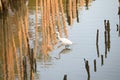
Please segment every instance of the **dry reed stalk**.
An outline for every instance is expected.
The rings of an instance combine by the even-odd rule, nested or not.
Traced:
[[[42,17],[43,15],[42,20],[42,52],[45,53],[45,48],[44,50],[45,46],[44,48],[45,44],[45,36],[43,35],[45,35],[44,31],[45,29],[45,25],[44,27],[45,23],[45,16],[44,18],[45,14],[45,11],[43,10],[43,14]],[[45,0],[43,3],[43,8],[44,8],[45,3],[44,5],[45,2]]]
[[[5,52],[4,49],[5,51],[4,46],[5,45],[1,45],[3,46],[2,50],[3,58],[3,64],[4,62],[3,66],[3,70],[4,80],[8,80],[6,78],[6,67],[5,56],[4,57]],[[3,41],[3,43],[4,43],[4,42]]]
[[[72,0],[69,0],[69,11],[70,21],[70,25],[71,27],[73,23],[72,14]]]
[[[54,0],[50,0],[51,12],[51,17],[52,15],[51,19],[52,23],[52,27],[51,30],[52,28],[52,33],[51,33],[53,36],[53,40],[52,38],[53,42],[53,45],[55,45],[57,41],[56,37],[54,33],[56,33],[55,18],[55,8],[54,10],[55,6],[54,8],[55,2],[54,4],[55,1]]]
[[[4,34],[5,38],[4,36],[5,44],[4,42],[5,47],[4,45],[5,49],[5,62],[6,64],[5,63],[6,73],[6,79],[8,79],[8,49],[7,51],[8,47],[8,43],[7,45],[8,39],[8,35],[7,37],[8,33],[7,25],[8,27],[7,23],[8,19],[7,17],[3,24],[5,24],[4,27],[5,25],[4,30]]]
[[[23,79],[23,63],[22,63],[22,55],[23,55],[23,50],[22,50],[22,37],[21,36],[22,36],[22,31],[21,31],[21,21],[18,22],[18,21],[20,17],[19,16],[20,11],[18,11],[18,13],[16,13],[16,18],[15,18],[16,20],[15,21],[16,26],[18,26],[18,27],[16,27],[18,33],[17,33],[17,36],[18,36],[18,45],[19,45],[19,50],[20,51],[18,55],[16,55],[17,54],[15,51],[17,50],[14,51],[14,45],[16,44],[13,42],[14,39],[12,40],[12,44],[13,44],[13,52],[15,57],[16,65],[17,66],[17,72],[18,72],[18,79],[22,80]],[[13,32],[12,32],[12,29],[11,29],[11,34],[13,38],[14,38]],[[15,49],[16,49],[16,46]],[[18,56],[20,56],[18,57]],[[19,61],[21,61],[19,62]],[[19,63],[21,63],[19,64]],[[18,70],[20,70],[18,71]],[[20,57],[20,58],[19,58]],[[18,61],[17,61],[18,60]],[[19,77],[20,77],[20,78]]]
[[[18,76],[18,80],[22,80],[21,77],[20,70],[20,66],[18,61],[19,61],[18,55],[16,49],[16,47],[14,39],[14,35],[12,31],[11,32],[12,36],[11,34],[12,39],[13,49],[13,54],[14,54],[17,67]]]
[[[49,33],[50,44],[51,42],[50,46],[49,44],[50,48],[52,48],[55,43],[54,42],[54,32],[53,27],[54,29],[53,25],[52,21],[53,23],[52,18],[52,13],[51,6],[52,8],[51,0],[50,0],[48,1],[49,5],[48,7],[50,8],[48,8],[49,14],[49,31],[48,29]]]
[[[8,36],[8,49],[9,53],[8,51],[8,56],[10,60],[9,61],[9,74],[10,72],[9,76],[10,74],[10,79],[8,80],[14,80],[15,79],[14,72],[14,60],[13,56],[12,47],[11,48],[12,44],[11,41],[12,43],[11,39],[12,41],[11,36],[11,25],[13,25],[9,22],[8,23],[9,27],[8,32],[9,33]],[[10,22],[10,17],[8,17],[8,19]]]
[[[76,18],[76,6],[77,8],[76,0],[72,2],[72,5],[73,9],[72,7],[73,14],[73,18]]]
[[[24,27],[22,17],[20,17],[21,31],[22,29],[24,43],[25,45],[25,54],[24,52],[25,56],[28,55],[28,47],[27,36],[26,36]]]
[[[47,9],[46,5],[46,1],[45,0],[43,5],[44,7],[44,12],[43,10],[44,14],[44,18],[43,16],[44,20],[44,27],[43,25],[44,29],[43,31],[44,33],[43,37],[44,35],[44,46],[45,52],[44,50],[45,53],[43,54],[47,55],[47,38],[46,40],[47,36],[47,12],[46,7]]]
[[[36,26],[35,30],[36,28],[35,32],[36,30],[35,37],[35,41],[34,54],[34,58],[36,59],[37,48],[38,44],[37,46],[38,42],[38,0],[36,0]]]
[[[66,24],[64,12],[62,0],[60,0],[60,9],[62,13],[62,17],[64,28],[64,32],[66,37],[68,37],[68,33],[66,28]]]
[[[57,21],[58,31],[59,32],[61,37],[62,37],[61,25],[60,21],[59,8],[58,2],[59,4],[58,0],[55,0],[55,9],[57,17]]]
[[[32,70],[32,80],[34,80],[34,72]]]
[[[85,3],[84,0],[80,0],[80,7],[84,8],[83,7]]]
[[[6,69],[5,62],[6,64],[5,59],[5,47],[4,42],[5,44],[4,35],[4,30],[3,23],[3,19],[1,22],[1,30],[2,40],[1,44],[2,42],[2,50],[3,62],[3,79],[6,80]]]
[[[10,79],[8,80],[15,80],[14,73],[14,61],[13,63],[14,59],[13,61],[14,57],[13,59],[13,53],[11,49],[13,49],[11,47],[12,43],[11,45],[9,41],[9,57],[8,55],[9,59],[9,74],[10,72],[9,76],[10,74]]]
[[[53,28],[52,19],[51,21],[52,17],[51,15],[50,18],[50,36],[52,41],[51,44],[54,45],[55,44],[54,41],[54,37]]]
[[[42,18],[42,25],[41,23],[42,29],[42,35],[44,35],[44,16],[43,5],[43,3],[44,5],[43,0],[40,0],[40,6]],[[43,42],[45,38],[46,37],[42,36],[42,43],[41,47],[42,53],[45,53],[44,46],[44,42]]]
[[[46,14],[47,18],[47,23],[46,21],[47,25],[47,49],[48,47],[48,46],[51,40],[50,39],[50,21],[49,23],[50,19],[50,9],[49,2],[51,1],[47,0],[46,3],[46,9],[47,7],[46,12],[47,10],[47,16]]]
[[[18,29],[19,27],[18,32],[18,37],[19,41],[20,53],[20,66],[21,70],[20,68],[21,72],[21,77],[23,80],[23,64],[22,57],[23,53],[22,46],[22,36],[21,25],[20,27],[21,23],[19,21],[18,25]]]
[[[46,37],[47,40],[47,44],[46,46],[47,50],[46,48],[47,51],[45,52],[50,53],[48,52],[52,50],[52,41],[51,34],[52,36],[51,31],[51,26],[50,22],[51,18],[50,9],[50,0],[47,0],[46,3],[47,5],[46,6],[47,10],[46,8],[47,13],[46,17],[47,15],[47,23],[46,21],[47,25],[46,29],[47,39]]]
[[[26,31],[25,30],[27,37],[29,37],[28,32],[28,7],[26,5],[26,9],[25,22],[25,29]]]

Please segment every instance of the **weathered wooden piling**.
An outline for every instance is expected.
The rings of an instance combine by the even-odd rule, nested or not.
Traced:
[[[119,37],[120,35],[120,25],[119,27]]]
[[[118,7],[118,15],[120,15],[120,7]]]
[[[108,19],[107,22],[107,31],[108,37],[107,35],[108,39],[107,43],[108,51],[110,51],[110,23]]]
[[[65,74],[63,78],[63,80],[67,80],[67,74]]]
[[[96,65],[96,59],[94,59],[94,72],[98,71],[97,70]]]
[[[104,58],[102,54],[101,56],[101,66],[105,65],[104,64]]]
[[[104,25],[106,31],[107,29],[107,27],[106,20],[104,20]]]
[[[96,40],[96,44],[98,44],[99,36],[99,30],[97,28]]]
[[[90,72],[89,61],[85,59],[84,60],[85,64],[85,68],[87,72],[88,78],[90,78]]]
[[[99,58],[99,43],[98,45],[99,37],[99,30],[97,29],[96,39],[96,43],[97,55]]]
[[[116,23],[117,29],[116,31],[120,30],[119,29],[118,23],[117,25]]]
[[[104,33],[104,38],[105,42],[104,40],[105,44],[104,42],[105,46],[105,58],[107,58],[107,34],[105,30]]]
[[[23,56],[23,74],[24,72],[23,76],[24,74],[23,79],[26,80],[27,80],[27,61],[26,56]]]

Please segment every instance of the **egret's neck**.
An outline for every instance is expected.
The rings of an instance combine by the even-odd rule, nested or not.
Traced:
[[[57,38],[60,40],[61,39],[60,35],[58,33]]]

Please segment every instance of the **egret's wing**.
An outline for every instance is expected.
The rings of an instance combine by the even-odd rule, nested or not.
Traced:
[[[65,44],[72,44],[72,43],[69,39],[65,38],[61,38],[61,41]]]

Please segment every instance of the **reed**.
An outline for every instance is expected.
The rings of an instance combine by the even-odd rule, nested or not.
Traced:
[[[85,1],[84,0],[80,0],[80,5],[83,9],[83,7],[85,3]]]
[[[20,22],[19,24],[18,27],[19,25],[18,32],[19,43],[20,51],[20,66],[21,70],[20,68],[21,72],[21,76],[23,80],[23,67],[22,58],[23,54],[22,43],[22,33],[21,28],[20,24],[21,26]]]
[[[59,11],[59,7],[58,0],[55,0],[55,10],[57,18],[57,22],[58,30],[60,34],[61,38],[62,36],[62,32],[60,19]]]
[[[36,59],[37,48],[38,44],[37,46],[38,42],[38,0],[36,0],[36,25],[35,32],[36,30],[35,37],[35,41],[34,54],[34,58]]]
[[[62,18],[64,27],[64,32],[66,37],[68,37],[68,34],[66,26],[65,16],[63,6],[62,0],[60,0],[60,9],[62,14]]]
[[[15,60],[17,68],[18,78],[18,80],[23,80],[21,78],[20,65],[18,61],[19,61],[18,55],[16,49],[15,40],[14,39],[14,35],[12,31],[12,37],[11,35],[12,39],[13,49],[14,57],[15,55]]]
[[[72,11],[72,0],[67,0],[66,3],[67,4],[66,8],[67,12],[66,10],[67,13],[69,25],[72,26],[73,22],[72,15],[73,14]]]
[[[73,13],[72,17],[75,18],[76,18],[76,12],[77,14],[76,10],[77,12],[76,7],[77,7],[76,0],[72,2],[72,6],[73,8],[72,9]]]

